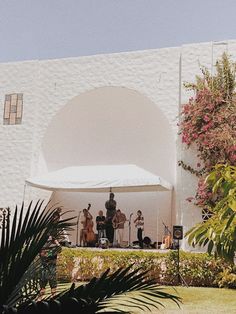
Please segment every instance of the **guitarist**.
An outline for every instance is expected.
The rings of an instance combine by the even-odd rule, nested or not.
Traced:
[[[123,241],[124,231],[124,225],[126,221],[126,217],[124,213],[122,213],[120,209],[118,209],[115,214],[112,220],[113,227],[115,231],[115,236],[116,242],[117,240],[117,246],[120,247]],[[116,243],[114,243],[115,244],[116,246]]]

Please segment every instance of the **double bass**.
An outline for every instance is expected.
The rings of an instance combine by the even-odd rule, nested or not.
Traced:
[[[91,214],[89,212],[86,218],[86,242],[89,243],[94,242],[95,240],[95,234],[93,230],[94,223],[93,223]],[[87,212],[91,208],[91,204],[88,204]]]

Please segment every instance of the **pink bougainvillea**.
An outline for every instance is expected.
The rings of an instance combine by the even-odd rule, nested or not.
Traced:
[[[197,154],[199,161],[196,166],[202,168],[200,172],[186,165],[181,161],[178,163],[188,170],[195,174],[200,174],[200,177],[195,199],[195,203],[200,206],[204,206],[212,204],[212,194],[207,190],[207,186],[204,183],[204,179],[211,169],[218,163],[226,163],[232,165],[236,165],[236,122],[235,71],[236,67],[234,63],[230,61],[227,55],[223,54],[222,58],[216,63],[216,73],[213,77],[206,68],[202,70],[203,76],[196,78],[196,84],[186,84],[187,88],[193,90],[195,96],[190,98],[188,103],[184,104],[181,111],[179,124],[182,141],[188,148],[193,146],[197,148]]]

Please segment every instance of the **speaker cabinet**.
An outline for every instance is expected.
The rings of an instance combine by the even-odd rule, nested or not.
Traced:
[[[178,240],[182,240],[183,238],[183,226],[175,225],[173,227],[173,239]]]

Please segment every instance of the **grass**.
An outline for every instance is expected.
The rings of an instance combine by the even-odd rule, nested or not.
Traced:
[[[177,287],[164,287],[163,290],[172,294],[177,295],[181,297],[183,302],[180,306],[180,310],[173,302],[168,301],[164,301],[165,309],[157,311],[156,310],[151,313],[155,314],[181,314],[217,314],[228,313],[226,314],[236,313],[236,290],[228,289],[213,288],[193,287],[185,287],[179,286]],[[71,283],[67,284],[63,283],[58,285],[58,293],[70,287]],[[48,294],[51,289],[47,289]]]
[[[182,299],[181,309],[177,309],[175,305],[169,302],[165,304],[167,309],[152,313],[160,313],[171,314],[175,313],[194,314],[202,313],[203,314],[215,314],[228,313],[226,314],[236,313],[236,291],[231,289],[210,288],[196,287],[183,287],[179,286],[175,287],[175,291],[170,286],[164,290],[174,294],[179,295]]]

